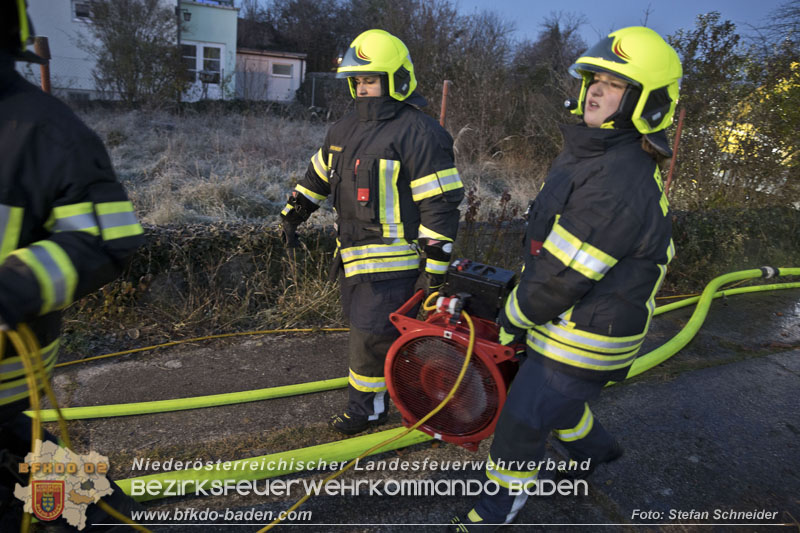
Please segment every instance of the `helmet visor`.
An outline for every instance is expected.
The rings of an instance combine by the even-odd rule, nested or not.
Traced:
[[[582,77],[581,73],[585,71],[586,72],[597,73],[601,72],[610,74],[619,78],[634,86],[641,88],[643,84],[623,74],[609,68],[606,68],[586,63],[577,62],[569,68],[569,72],[574,76],[580,78]],[[583,55],[579,60],[586,58]]]

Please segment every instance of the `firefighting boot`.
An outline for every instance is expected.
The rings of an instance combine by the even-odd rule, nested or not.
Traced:
[[[572,480],[587,479],[595,470],[599,465],[613,462],[622,457],[624,450],[615,439],[612,446],[609,450],[606,455],[599,459],[591,459],[588,469],[560,469],[555,472],[555,480],[560,480],[565,479]],[[571,458],[569,461],[570,466],[574,466],[577,461]]]
[[[346,412],[332,416],[329,422],[329,426],[337,432],[347,435],[352,435],[360,433],[366,430],[371,426],[378,426],[384,424],[387,420],[389,414],[385,411],[380,414],[376,420],[369,420],[368,416],[352,414]]]
[[[523,491],[519,494],[513,494],[502,488],[497,493],[491,495],[484,493],[469,512],[465,516],[452,518],[446,531],[454,533],[462,533],[475,532],[486,533],[495,531],[504,525],[513,523],[518,513],[524,505],[528,497],[527,493]]]

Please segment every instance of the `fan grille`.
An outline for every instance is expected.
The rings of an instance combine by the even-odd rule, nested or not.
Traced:
[[[403,407],[417,420],[428,414],[446,397],[454,384],[462,367],[467,348],[456,341],[439,337],[420,337],[410,341],[399,349],[392,362],[391,369],[392,382],[396,393],[398,406]],[[491,423],[497,413],[499,402],[498,385],[484,362],[478,356],[473,356],[459,388],[454,396],[443,409],[426,422],[427,426],[442,434],[461,436],[471,435],[481,430]]]

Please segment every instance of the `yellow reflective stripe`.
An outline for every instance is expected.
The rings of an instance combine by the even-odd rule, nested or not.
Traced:
[[[21,232],[23,215],[23,208],[0,204],[0,239],[3,239],[0,243],[0,261],[4,260],[6,257],[18,247]]]
[[[323,157],[323,153],[321,148],[311,159],[311,162],[316,173],[318,177],[322,180],[327,183],[329,182],[329,175],[331,166],[330,164],[326,165]],[[329,154],[329,160],[332,156],[332,154]]]
[[[661,177],[661,171],[657,164],[654,173],[654,179],[661,193],[659,201],[663,216],[667,216],[669,208],[669,202],[667,197],[665,193],[663,183]]]
[[[341,250],[342,261],[346,262],[358,259],[365,259],[370,257],[391,255],[392,256],[413,254],[417,254],[408,242],[402,240],[398,242],[389,244],[371,244],[355,247],[349,247]]]
[[[545,331],[540,326],[535,326],[528,331],[526,342],[528,346],[535,351],[547,357],[565,364],[585,369],[609,371],[627,367],[633,362],[639,349],[639,345],[629,352],[617,355],[605,355],[586,351],[549,338],[541,333]]]
[[[43,314],[65,307],[71,303],[77,283],[77,273],[67,253],[58,245],[51,241],[39,241],[26,248],[15,250],[11,255],[16,256],[31,269],[39,284],[41,297],[43,304],[39,313]]]
[[[452,238],[439,233],[421,224],[420,223],[419,229],[419,233],[418,238],[420,239],[424,238],[433,239],[452,242]]]
[[[60,206],[53,208],[52,215],[52,232],[77,231],[83,231],[95,236],[100,234],[97,218],[95,217],[93,204],[90,202],[82,202],[82,203]]]
[[[307,188],[303,186],[298,184],[295,189],[310,201],[316,205],[321,205],[327,197],[323,195],[314,192]]]
[[[397,182],[400,170],[400,161],[381,159],[379,163],[379,176],[378,180],[379,192],[379,222],[384,225],[383,230],[383,237],[390,238],[397,238],[402,237],[403,229],[401,224],[399,195],[397,188]]]
[[[545,241],[543,247],[556,257],[566,266],[575,270],[590,279],[598,281],[617,263],[616,259],[588,243],[581,241],[560,225],[556,223]]]
[[[351,369],[350,368],[348,381],[353,387],[362,392],[379,392],[387,390],[385,377],[371,377],[358,374]]]
[[[506,315],[514,326],[521,329],[527,329],[534,326],[534,322],[527,318],[521,310],[518,300],[517,293],[519,285],[517,285],[512,291],[506,303],[505,310]]]
[[[506,470],[499,467],[489,454],[486,470],[487,477],[495,481],[500,485],[508,489],[513,482],[518,488],[521,485],[528,486],[536,482],[539,472],[538,468],[532,471],[518,471]]]
[[[419,256],[415,255],[405,258],[375,258],[356,261],[344,264],[345,276],[349,277],[360,274],[399,271],[419,269]]]
[[[558,324],[547,323],[539,327],[546,330],[548,336],[565,344],[602,353],[615,353],[626,352],[633,348],[640,346],[644,339],[646,331],[636,335],[621,337],[604,336],[576,329],[574,323],[562,319]]]
[[[469,511],[467,517],[470,521],[474,523],[478,522],[482,522],[483,520],[474,508]],[[468,531],[465,526],[463,530],[464,531]]]
[[[458,189],[464,187],[457,169],[456,168],[452,168],[443,171],[437,172],[437,174],[442,191],[445,192]]]
[[[290,211],[294,209],[294,205],[293,207],[292,205],[287,203],[286,205],[281,212],[282,215],[286,216]]]
[[[562,429],[555,430],[555,434],[558,439],[562,441],[569,442],[579,440],[586,437],[593,427],[594,417],[587,403],[586,402],[584,412],[580,420],[576,426],[572,428]]]
[[[413,201],[417,202],[427,198],[441,194],[445,192],[464,187],[456,168],[451,168],[416,179],[411,182],[411,188]]]
[[[144,234],[144,231],[135,216],[133,206],[130,201],[118,201],[114,202],[97,203],[95,207],[99,224],[101,229],[101,234],[104,241]]]
[[[675,248],[673,240],[671,238],[666,252],[667,258],[667,264],[657,265],[659,269],[660,273],[651,293],[646,305],[648,310],[648,318],[645,327],[645,332],[648,331],[651,320],[656,307],[655,298],[662,284],[666,274],[668,265],[674,257],[675,253]]]
[[[434,274],[442,274],[446,273],[450,263],[447,261],[440,261],[434,260],[430,258],[426,258],[425,271]]]
[[[418,179],[411,181],[410,185],[412,194],[413,201],[417,202],[425,198],[439,194],[441,190],[438,183],[436,172]]]
[[[25,378],[23,369],[23,376],[4,383],[0,384],[0,405],[9,404],[23,399],[29,396],[29,391],[26,378]],[[56,360],[58,340],[48,346],[45,350],[52,350],[44,364],[45,371],[48,376],[52,375]],[[3,374],[1,378],[6,379],[7,375]],[[17,356],[11,359],[18,359]]]
[[[14,357],[4,358],[0,363],[0,380],[5,381],[25,374],[24,366],[20,356],[12,356]],[[58,339],[39,351],[45,366],[51,365],[58,352]]]

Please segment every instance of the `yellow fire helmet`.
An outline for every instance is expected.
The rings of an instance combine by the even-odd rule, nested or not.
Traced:
[[[337,78],[348,78],[351,95],[356,98],[355,76],[386,75],[388,82],[388,95],[397,100],[403,101],[413,92],[417,84],[414,72],[414,68],[407,48],[401,40],[387,32],[379,29],[372,29],[362,33],[353,41],[341,60],[337,72]]]
[[[2,0],[2,6],[0,10],[1,35],[2,43],[0,43],[4,49],[8,48],[14,59],[43,64],[45,60],[26,49],[33,33],[31,23],[27,13],[25,0]]]
[[[633,26],[615,31],[583,53],[569,69],[572,76],[583,79],[577,107],[571,113],[582,115],[588,88],[596,72],[606,72],[623,79],[629,83],[628,89],[622,99],[619,110],[626,106],[633,109],[629,118],[639,133],[648,134],[663,130],[671,124],[679,94],[679,82],[682,76],[682,67],[678,54],[658,33],[646,27]],[[607,123],[611,127],[614,114]],[[638,101],[630,100],[638,95]]]

